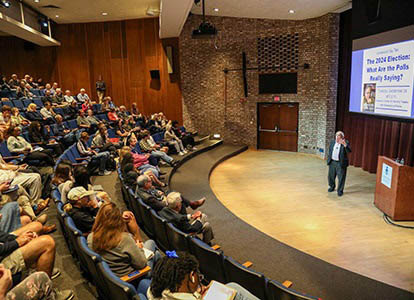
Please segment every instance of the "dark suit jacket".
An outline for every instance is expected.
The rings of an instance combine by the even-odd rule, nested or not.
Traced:
[[[157,212],[158,212],[164,208],[165,208],[165,203],[164,205],[161,201],[154,197],[154,196],[143,189],[137,187],[136,192],[136,196],[141,198],[145,204],[149,205],[149,206]]]
[[[341,144],[339,155],[339,161],[341,165],[342,168],[346,168],[349,164],[348,155],[346,154],[351,152],[350,143],[346,139],[347,147],[345,147],[342,145]],[[330,144],[328,153],[327,162],[328,166],[330,164],[332,160],[332,156],[333,150],[335,144],[335,140],[332,140]]]
[[[180,214],[173,210],[167,207],[166,207],[159,211],[158,214],[169,222],[171,223],[180,230],[186,233],[190,233],[199,232],[202,230],[202,224],[200,221],[196,221],[194,224],[190,224],[187,218],[187,215]]]

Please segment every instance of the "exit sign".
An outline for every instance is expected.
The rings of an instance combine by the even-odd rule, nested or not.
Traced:
[[[281,101],[281,97],[279,96],[275,96],[274,99],[275,102],[280,102]]]

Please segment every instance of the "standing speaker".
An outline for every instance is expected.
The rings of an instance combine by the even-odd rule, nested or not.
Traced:
[[[160,79],[160,74],[159,70],[150,70],[150,73],[151,79]]]

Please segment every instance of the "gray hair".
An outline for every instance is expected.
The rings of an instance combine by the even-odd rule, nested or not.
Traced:
[[[137,179],[137,184],[140,188],[141,187],[145,186],[146,183],[151,180],[147,175],[140,175]]]
[[[341,136],[343,139],[345,137],[344,133],[341,131],[337,131],[335,135],[336,136]]]
[[[172,192],[167,195],[167,204],[169,208],[174,209],[178,206],[178,204],[182,202],[181,194],[177,192]]]

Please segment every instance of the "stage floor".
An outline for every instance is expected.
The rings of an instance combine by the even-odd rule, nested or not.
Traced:
[[[327,176],[328,169],[325,162],[316,156],[307,154],[259,150],[248,150],[218,165],[211,175],[210,182],[211,187],[218,199],[237,216],[257,229],[278,240],[309,254],[346,269],[409,291],[414,291],[414,231],[389,225],[384,222],[382,213],[373,204],[374,198],[376,175],[366,172],[359,168],[349,167],[343,197],[338,197],[336,192],[328,193]],[[414,222],[401,222],[400,224],[414,226]]]

